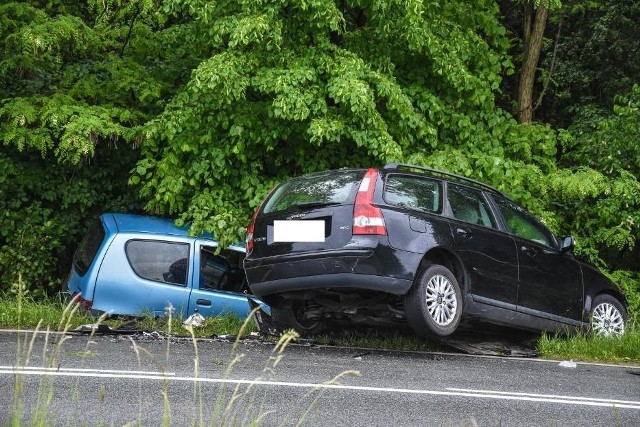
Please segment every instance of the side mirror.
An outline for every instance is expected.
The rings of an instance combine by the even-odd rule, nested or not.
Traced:
[[[559,239],[561,240],[560,245],[560,249],[561,253],[565,253],[573,250],[575,246],[575,242],[572,236],[566,236]]]

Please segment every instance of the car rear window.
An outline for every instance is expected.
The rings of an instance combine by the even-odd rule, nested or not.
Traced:
[[[441,182],[437,180],[426,178],[404,175],[392,174],[387,177],[384,194],[384,199],[386,203],[397,206],[410,208],[433,213],[441,213],[442,209],[441,186]]]
[[[266,204],[262,213],[266,214],[285,210],[295,207],[319,207],[324,205],[341,204],[346,202],[355,187],[363,177],[364,171],[356,171],[352,170],[344,171],[336,170],[294,178],[278,187]]]
[[[143,240],[130,240],[126,245],[126,255],[132,269],[139,276],[145,279],[186,286],[188,274],[189,258],[189,244],[185,243]]]
[[[98,251],[105,237],[105,233],[101,221],[98,220],[92,223],[89,229],[81,241],[73,257],[73,265],[78,275],[83,276],[86,274]]]

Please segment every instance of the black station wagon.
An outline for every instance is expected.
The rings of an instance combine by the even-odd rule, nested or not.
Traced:
[[[538,220],[499,191],[483,183],[445,172],[413,165],[390,164],[382,168],[333,170],[294,178],[276,187],[256,212],[247,230],[247,254],[244,265],[251,291],[271,306],[274,321],[285,327],[292,327],[304,333],[318,332],[328,321],[401,326],[408,323],[419,335],[441,337],[454,333],[462,318],[475,319],[531,330],[557,331],[591,326],[597,332],[607,335],[623,333],[627,317],[626,302],[621,290],[593,267],[576,259],[572,253],[574,242],[572,236],[557,238]]]

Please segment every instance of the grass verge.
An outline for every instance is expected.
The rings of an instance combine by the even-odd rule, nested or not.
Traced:
[[[571,337],[555,336],[543,334],[537,343],[537,350],[543,358],[556,359],[572,359],[578,361],[592,361],[640,364],[640,326],[633,321],[628,327],[626,335],[619,337],[606,338],[582,333]],[[409,332],[382,329],[344,329],[316,336],[312,339],[316,344],[369,348],[399,350],[442,351],[437,343],[420,338]],[[21,301],[13,294],[0,295],[0,327],[12,328],[33,329],[42,321],[39,328],[56,330],[65,303],[61,298],[38,301],[26,297]],[[147,331],[157,331],[168,332],[172,335],[189,337],[190,333],[182,326],[182,319],[178,318],[167,325],[167,319],[144,316],[136,319],[110,318],[103,322],[111,328],[118,328],[128,323],[127,327]],[[202,327],[193,329],[193,334],[198,338],[225,335],[237,335],[243,323],[237,316],[225,315],[206,319]],[[69,323],[69,330],[81,325],[95,322],[96,319],[76,311],[70,314]],[[255,323],[251,319],[245,329],[244,333],[249,333],[257,330]]]
[[[333,345],[349,347],[355,347],[398,350],[425,351],[441,351],[441,347],[436,343],[417,336],[409,331],[405,331],[389,329],[344,329],[342,330],[334,331],[314,337],[314,342],[323,345]]]
[[[593,361],[640,364],[640,327],[635,323],[630,323],[625,334],[620,337],[606,337],[581,333],[569,337],[542,335],[538,342],[537,349],[542,357],[553,359],[571,359],[575,361]]]
[[[64,298],[53,298],[45,300],[35,300],[28,297],[19,298],[12,294],[0,295],[0,328],[35,329],[40,323],[40,329],[56,330],[65,306]],[[182,318],[174,318],[172,322],[167,322],[167,318],[157,318],[147,315],[138,318],[129,318],[115,317],[105,319],[102,323],[112,328],[118,328],[123,327],[145,331],[160,331],[169,333],[173,336],[191,337],[190,333],[182,326]],[[206,319],[202,327],[194,328],[194,333],[197,338],[224,335],[237,335],[244,321],[234,315],[223,315]],[[70,331],[81,325],[95,323],[96,319],[77,310],[69,315],[68,323]],[[249,333],[257,330],[255,323],[251,319],[243,332]]]

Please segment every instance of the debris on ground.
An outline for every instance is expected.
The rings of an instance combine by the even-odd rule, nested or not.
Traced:
[[[188,326],[194,327],[197,328],[202,327],[205,321],[205,319],[200,313],[196,312],[191,315],[183,322],[183,326],[187,327]]]
[[[574,360],[571,360],[567,361],[563,361],[558,364],[558,366],[566,368],[576,368],[577,366],[576,362],[572,361]]]
[[[511,357],[522,357],[529,358],[540,356],[535,348],[538,335],[506,328],[496,327],[489,325],[484,325],[481,327],[476,326],[471,329],[462,328],[457,332],[450,336],[439,339],[438,342],[443,345],[454,349],[466,354]]]
[[[101,324],[87,324],[81,325],[74,329],[75,332],[91,334],[131,334],[141,332],[135,329],[131,329],[128,325],[124,324],[128,327],[122,328],[112,328],[105,324],[99,323]]]

